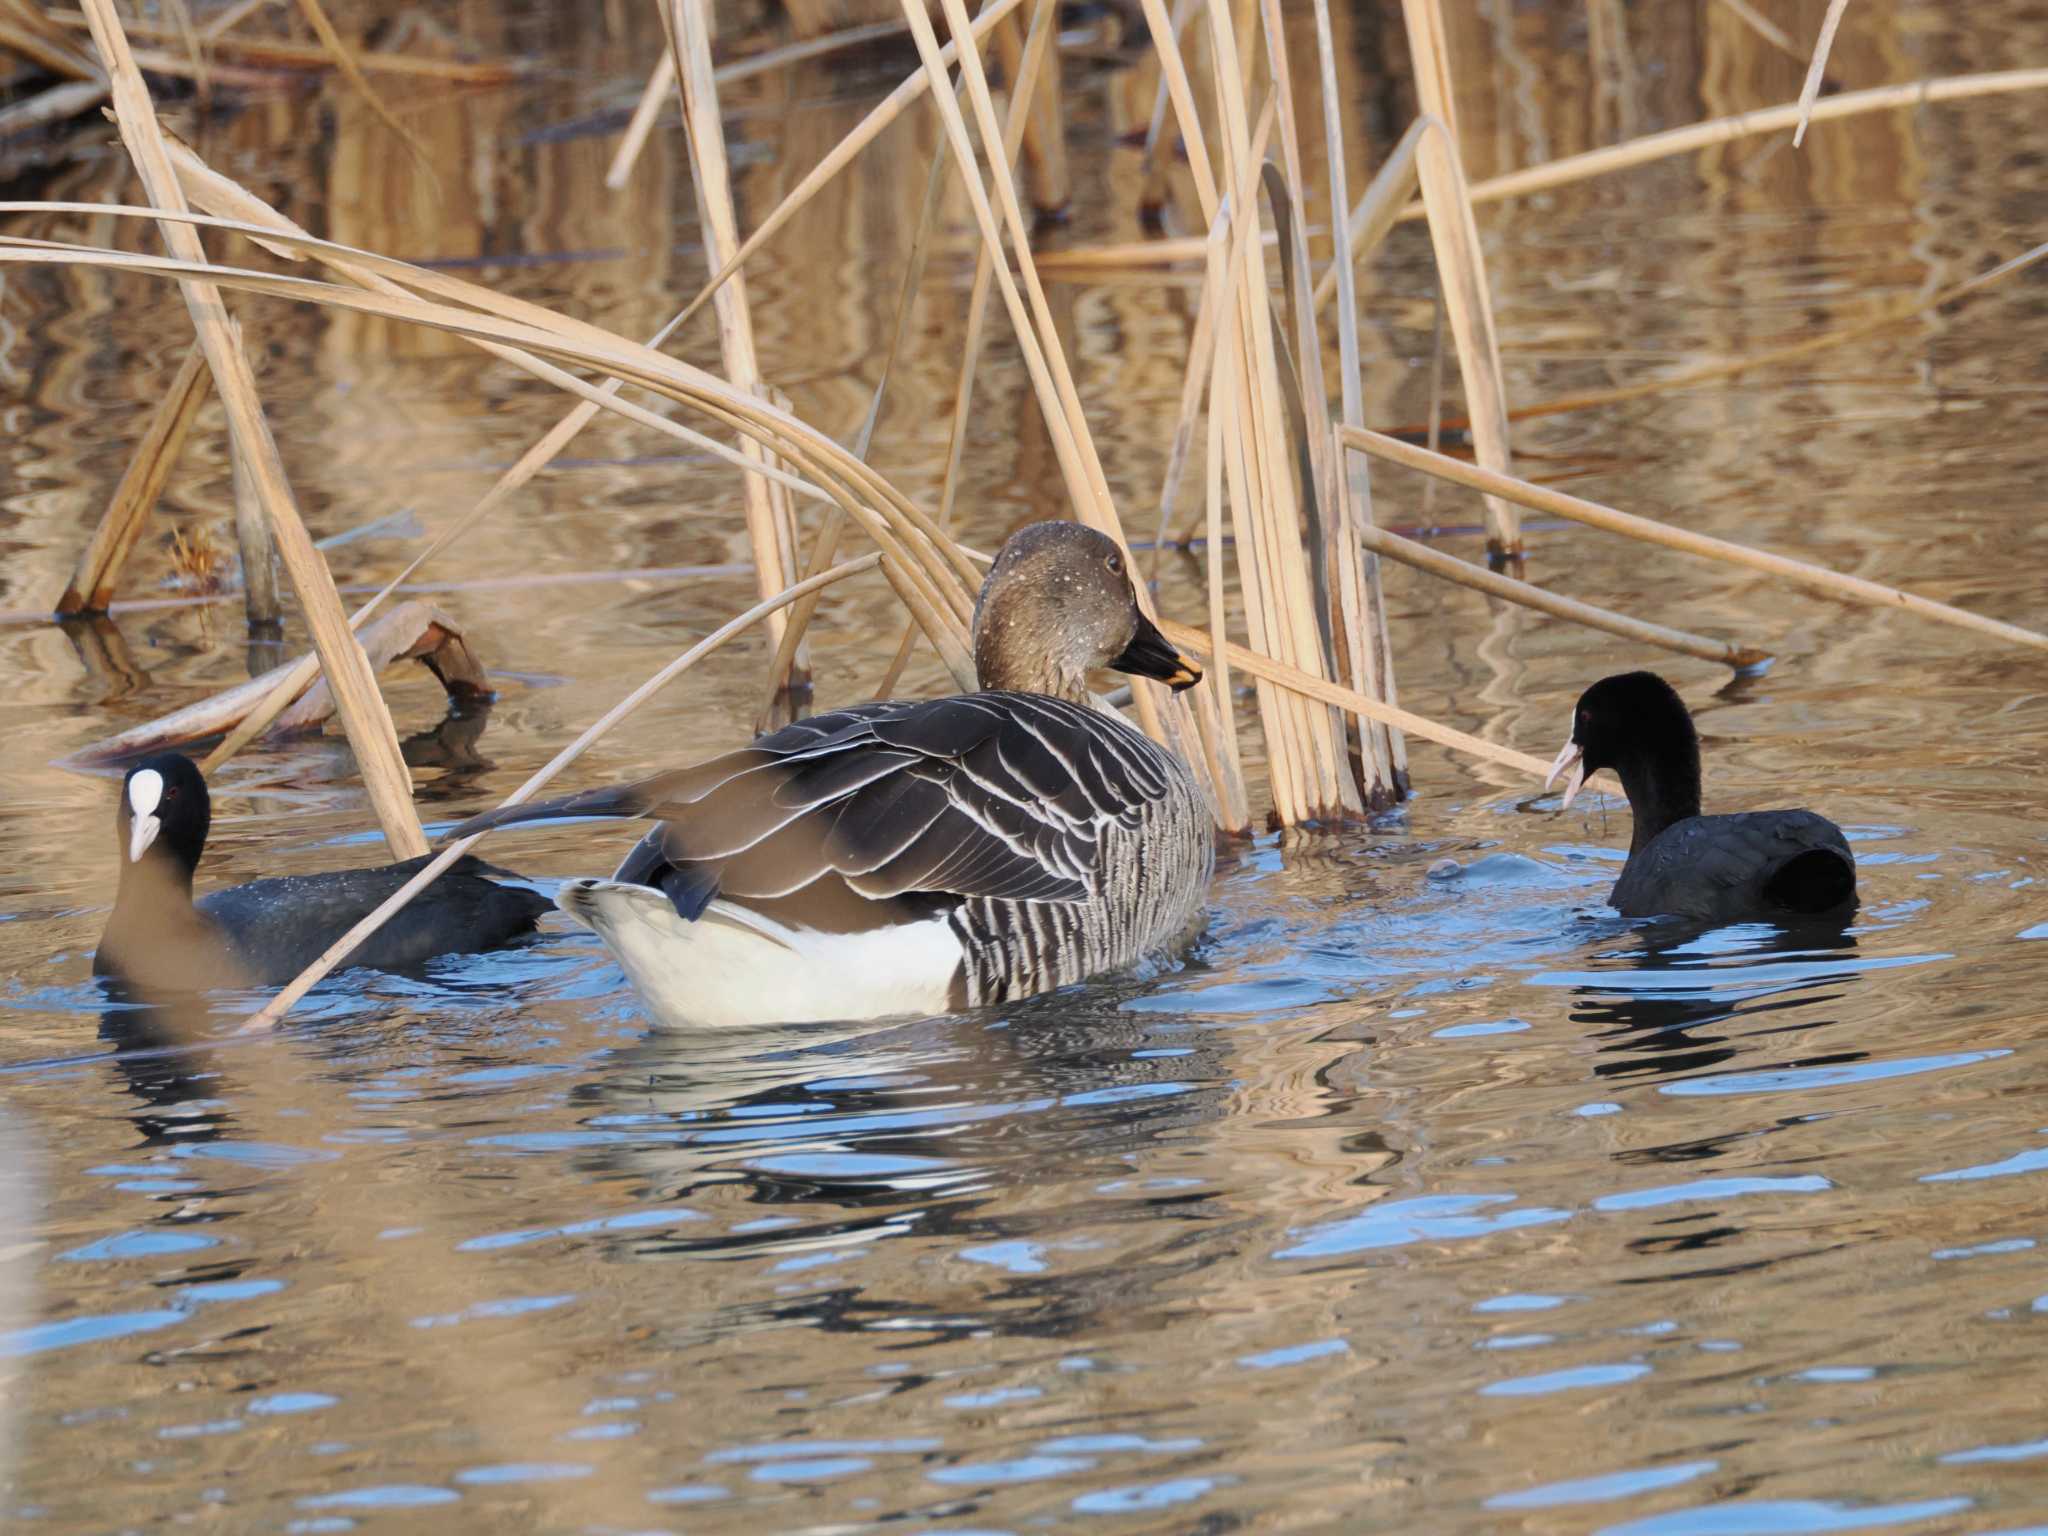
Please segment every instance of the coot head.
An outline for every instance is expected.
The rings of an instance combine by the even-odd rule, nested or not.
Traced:
[[[210,803],[207,786],[195,763],[181,754],[165,752],[137,763],[126,775],[117,812],[118,839],[124,869],[150,858],[168,862],[179,870],[188,884],[204,849],[210,823]]]
[[[1575,708],[1569,739],[1552,764],[1546,787],[1565,777],[1564,807],[1569,807],[1588,776],[1602,768],[1612,769],[1621,781],[1634,813],[1638,839],[1644,841],[1675,821],[1700,813],[1700,764],[1698,740],[1690,715],[1676,691],[1662,678],[1645,670],[1606,677],[1585,690]]]
[[[974,653],[982,688],[1042,693],[1086,702],[1086,673],[1101,667],[1160,680],[1179,690],[1200,682],[1201,670],[1173,646],[1139,608],[1121,547],[1105,534],[1072,521],[1047,521],[1023,527],[1004,544],[984,583],[974,615]]]

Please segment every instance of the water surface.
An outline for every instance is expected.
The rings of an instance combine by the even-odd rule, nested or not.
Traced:
[[[1418,743],[1414,802],[1370,829],[1257,843],[1224,859],[1206,938],[1184,967],[972,1016],[703,1041],[653,1033],[596,941],[556,923],[534,947],[413,977],[337,977],[275,1039],[176,1053],[102,1002],[87,973],[113,880],[112,782],[54,768],[57,757],[271,664],[229,607],[151,607],[92,630],[0,627],[0,1093],[40,1190],[30,1229],[8,1243],[35,1283],[31,1315],[0,1341],[17,1369],[18,1458],[0,1506],[22,1528],[654,1530],[1320,1529],[1708,1533],[2016,1530],[2044,1517],[2048,1204],[2048,901],[2040,892],[2048,706],[2034,657],[1578,530],[1536,528],[1532,574],[1577,596],[1776,649],[1776,669],[1744,683],[1391,571],[1387,582],[1405,704],[1547,756],[1581,686],[1608,670],[1657,663],[1698,710],[1714,808],[1812,803],[1850,829],[1865,907],[1834,933],[1626,925],[1600,907],[1630,827],[1618,797],[1573,808]],[[1817,128],[1804,151],[1756,140],[1482,214],[1512,398],[1533,401],[1816,334],[1922,285],[1951,283],[2039,241],[2039,100],[2023,95]],[[1970,308],[1749,378],[1517,428],[1525,463],[1590,495],[2039,626],[2048,288],[2028,274]],[[341,87],[179,128],[315,228],[647,334],[703,274],[677,136],[658,133],[629,195],[602,190],[609,120],[636,92],[651,36],[522,7],[459,8],[464,35],[561,66],[538,84],[411,105],[441,181],[434,193]],[[442,593],[502,689],[488,718],[445,725],[432,681],[400,674],[390,692],[435,827],[500,798],[602,709],[748,598],[731,476],[604,420],[439,575],[501,585]],[[378,579],[556,419],[561,398],[441,339],[249,303],[264,393],[310,523],[344,583]],[[10,278],[0,609],[48,607],[188,334],[169,292],[73,271]],[[1475,176],[1797,93],[1799,70],[1715,8],[1485,6],[1458,22],[1462,112]],[[765,368],[811,421],[849,435],[867,404],[933,135],[914,113],[776,245],[751,282]],[[1149,527],[1176,407],[1192,291],[1155,278],[1054,291],[1112,486],[1134,527]],[[375,852],[344,746],[318,738],[246,754],[221,775],[204,883],[339,866]],[[728,99],[743,221],[756,220],[909,64],[886,52],[748,81]],[[950,209],[875,457],[912,495],[937,490],[972,254],[964,203]],[[2040,63],[2044,33],[2024,6],[1851,8],[1834,60],[1848,85]],[[968,443],[967,533],[985,545],[1064,502],[1013,346],[996,335]],[[1119,55],[1070,62],[1077,217],[1052,242],[1136,238],[1136,154],[1114,142],[1150,108],[1151,77]],[[764,652],[750,639],[699,668],[578,767],[578,784],[637,774],[745,737]],[[1433,270],[1412,225],[1364,280],[1370,419],[1397,426],[1426,416]],[[1361,178],[1413,112],[1397,11],[1358,7],[1336,18]],[[821,609],[820,701],[864,697],[901,622],[874,584],[835,589]],[[231,504],[220,418],[210,409],[166,498],[172,518],[225,536]],[[496,853],[545,881],[607,869],[627,835],[579,825],[504,837]],[[1476,555],[1470,499],[1379,474],[1381,520],[1452,526],[1441,547]],[[121,163],[96,152],[56,171],[48,196],[120,197]],[[175,596],[153,531],[130,590]],[[1167,611],[1201,612],[1193,569],[1168,562]],[[531,573],[670,572],[535,588]]]

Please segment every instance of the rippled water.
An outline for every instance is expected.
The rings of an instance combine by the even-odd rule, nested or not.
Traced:
[[[101,1002],[87,968],[112,887],[112,781],[61,772],[53,759],[263,666],[230,608],[138,608],[95,631],[0,627],[0,1089],[39,1203],[5,1248],[34,1281],[29,1313],[5,1333],[18,1451],[0,1506],[22,1528],[722,1530],[1327,1529],[1604,1532],[2014,1531],[2047,1517],[2048,1059],[2043,1053],[2048,698],[2034,657],[1575,530],[1535,528],[1532,574],[1559,589],[1780,652],[1761,681],[1654,657],[1394,571],[1388,578],[1404,703],[1544,755],[1585,682],[1624,665],[1661,664],[1698,710],[1713,807],[1812,803],[1851,831],[1865,904],[1846,932],[1686,931],[1621,922],[1600,907],[1630,825],[1618,797],[1573,808],[1418,744],[1414,803],[1368,831],[1258,843],[1223,860],[1206,940],[1183,968],[975,1016],[706,1041],[652,1033],[596,940],[555,923],[531,948],[410,978],[342,976],[274,1039],[181,1054]],[[1530,401],[1811,335],[1925,283],[1951,283],[2039,240],[2039,98],[2020,95],[1817,129],[1802,152],[1759,140],[1483,214],[1513,399]],[[1517,428],[1524,463],[1600,498],[2039,626],[2048,287],[2026,274],[1970,308],[1750,378]],[[538,48],[564,68],[535,86],[417,105],[439,203],[346,93],[273,101],[190,131],[204,150],[340,239],[478,266],[483,280],[645,334],[703,272],[674,133],[659,134],[629,196],[602,191],[608,120],[634,96],[649,38],[460,6],[479,49]],[[433,684],[400,674],[392,695],[436,827],[490,802],[746,595],[731,477],[603,422],[440,576],[499,584],[443,594],[503,690],[490,716],[440,728]],[[560,399],[443,343],[250,303],[265,393],[310,520],[344,583],[376,579],[555,419]],[[1797,93],[1799,71],[1717,6],[1451,7],[1474,175]],[[184,341],[176,302],[138,279],[10,277],[0,607],[47,608]],[[810,418],[849,434],[866,404],[932,136],[914,116],[780,242],[752,285],[766,368]],[[1176,406],[1191,294],[1158,278],[1055,290],[1115,490],[1147,525]],[[221,776],[204,883],[369,859],[375,845],[341,745],[318,739],[245,755]],[[730,96],[743,219],[757,219],[907,64],[888,52],[753,80]],[[2022,5],[1850,7],[1834,67],[1846,85],[2039,63],[2047,36]],[[971,257],[964,206],[952,210],[876,459],[915,495],[936,486]],[[1150,109],[1150,79],[1116,57],[1069,63],[1079,216],[1056,240],[1135,238],[1135,155],[1112,140]],[[755,641],[721,654],[605,744],[579,782],[627,776],[743,737],[763,654]],[[969,441],[973,537],[1061,508],[1058,475],[1003,339]],[[1426,415],[1431,269],[1411,226],[1365,283],[1371,419],[1397,425]],[[1394,10],[1337,17],[1362,166],[1376,163],[1413,109]],[[898,619],[878,587],[830,595],[819,650],[822,702],[861,697],[893,650]],[[628,834],[583,825],[504,836],[495,852],[543,882],[608,868]],[[223,429],[209,413],[168,496],[180,525],[228,525]],[[1468,499],[1381,473],[1383,521],[1474,524]],[[120,162],[94,153],[57,171],[48,196],[118,197]],[[173,596],[153,533],[131,590]],[[1200,611],[1190,572],[1169,563],[1166,608]],[[533,588],[531,572],[665,572]]]

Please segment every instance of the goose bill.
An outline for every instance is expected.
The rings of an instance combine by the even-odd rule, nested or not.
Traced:
[[[1140,615],[1134,635],[1126,648],[1107,664],[1113,669],[1129,674],[1157,679],[1179,692],[1200,682],[1203,674],[1197,665],[1173,646],[1151,621]]]
[[[143,770],[132,775],[128,782],[128,797],[131,813],[131,823],[128,854],[131,862],[138,862],[160,833],[162,824],[156,812],[161,802],[164,786],[162,775],[153,770]]]
[[[1584,782],[1583,750],[1575,741],[1567,741],[1552,763],[1544,785],[1547,791],[1562,775],[1566,775],[1565,786],[1560,809],[1568,809],[1579,792]]]

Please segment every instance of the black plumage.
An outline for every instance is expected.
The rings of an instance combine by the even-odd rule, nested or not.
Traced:
[[[122,867],[116,902],[94,960],[94,974],[122,980],[148,993],[189,992],[230,985],[281,986],[424,867],[425,857],[387,866],[263,879],[193,898],[193,879],[210,829],[210,799],[199,769],[181,754],[161,754],[137,764],[124,781],[117,822]],[[535,891],[485,878],[489,867],[468,857],[452,867],[350,957],[348,965],[404,971],[438,955],[490,950],[531,931],[552,903]]]
[[[1684,704],[1667,682],[1648,671],[1607,677],[1584,692],[1576,707],[1571,737],[1552,769],[1551,779],[1567,774],[1567,807],[1586,777],[1604,766],[1618,774],[1635,821],[1629,859],[1608,900],[1626,917],[1673,915],[1711,922],[1800,919],[1844,914],[1856,904],[1855,858],[1838,826],[1811,810],[1793,809],[1706,816],[1701,813],[1701,768],[1697,735]]]

